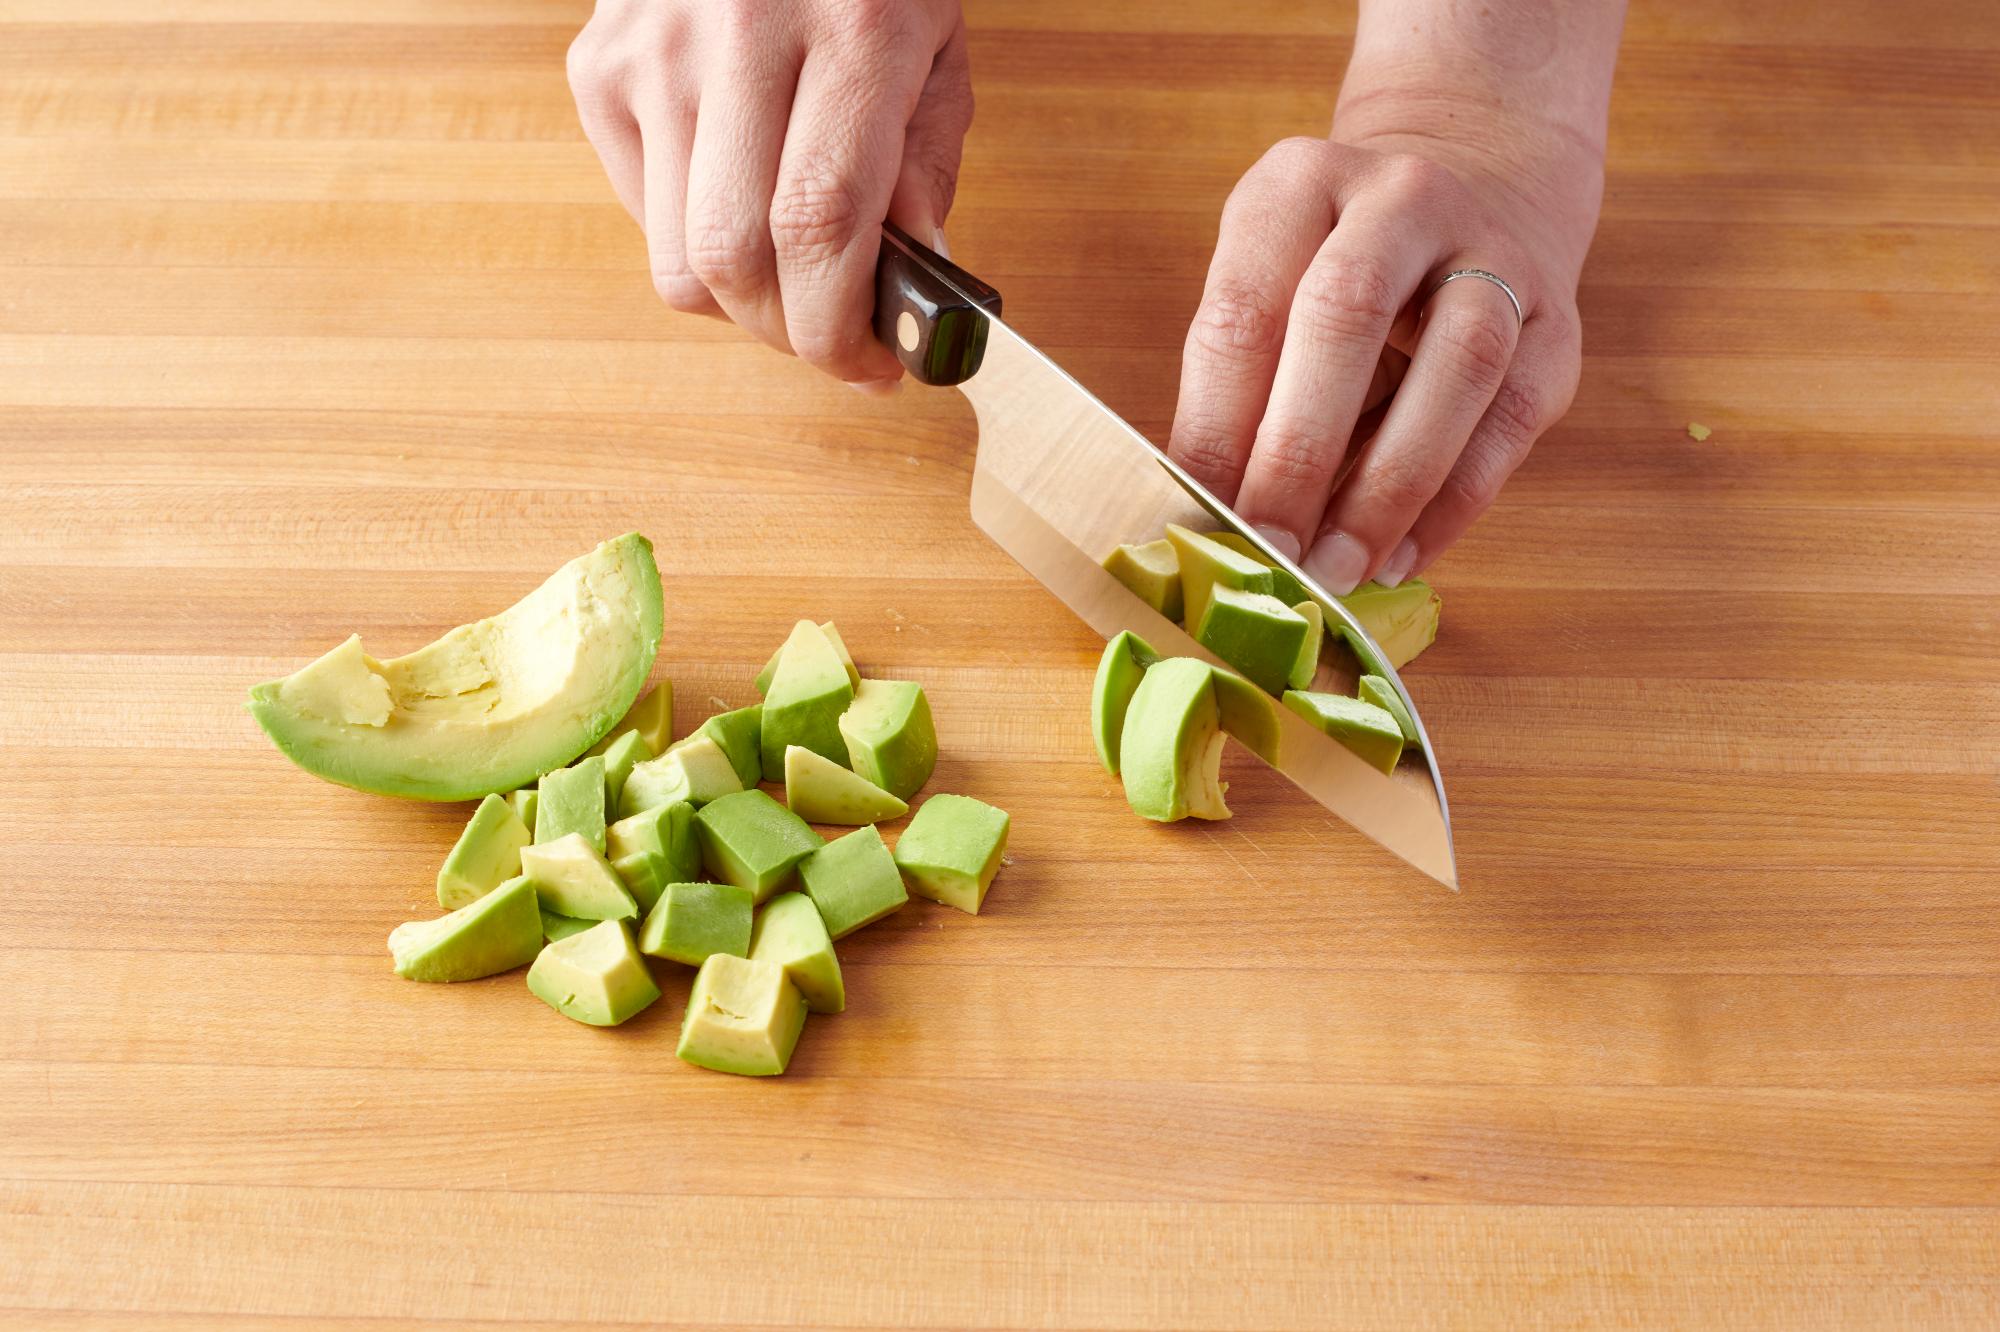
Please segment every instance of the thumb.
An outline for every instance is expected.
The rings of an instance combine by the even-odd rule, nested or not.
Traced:
[[[892,193],[888,217],[915,239],[948,256],[942,228],[952,206],[961,159],[962,142],[972,120],[973,102],[965,30],[962,18],[936,56],[906,130],[898,179]]]

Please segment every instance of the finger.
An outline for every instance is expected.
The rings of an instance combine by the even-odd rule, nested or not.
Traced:
[[[972,122],[973,99],[965,29],[962,18],[934,60],[904,137],[900,168],[887,215],[908,234],[948,254],[941,230],[951,208],[960,166],[963,140]]]
[[[1293,302],[1279,364],[1248,461],[1235,509],[1262,529],[1286,533],[1292,550],[1303,551],[1318,530],[1354,432],[1385,359],[1390,328],[1399,311],[1411,302],[1438,256],[1434,242],[1399,213],[1379,209],[1363,201],[1343,215],[1303,275]]]
[[[638,120],[644,164],[643,223],[647,239],[650,269],[656,293],[671,307],[681,312],[720,316],[722,310],[689,265],[684,241],[688,161],[695,124],[693,103],[662,99],[639,110]]]
[[[1305,566],[1332,592],[1344,593],[1387,564],[1398,581],[1410,571],[1399,544],[1444,482],[1488,408],[1511,363],[1520,333],[1512,303],[1495,285],[1482,281],[1461,281],[1442,285],[1426,303],[1423,323],[1409,369],[1377,433],[1364,446],[1355,465],[1332,500]]]
[[[1488,407],[1440,489],[1409,532],[1407,552],[1400,549],[1382,575],[1413,575],[1421,572],[1456,541],[1490,506],[1503,486],[1528,455],[1538,438],[1567,411],[1577,385],[1580,357],[1573,322],[1543,313],[1529,319],[1512,363]]]
[[[636,222],[644,226],[644,169],[640,135],[637,123],[622,107],[615,108],[578,97],[579,118],[586,137],[599,157],[616,196]]]

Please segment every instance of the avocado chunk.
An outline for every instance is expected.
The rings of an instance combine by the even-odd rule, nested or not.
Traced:
[[[1121,739],[1121,776],[1129,806],[1143,817],[1167,823],[1185,818],[1222,819],[1230,817],[1220,776],[1220,755],[1224,740],[1211,666],[1196,658],[1168,658],[1149,668],[1131,700]]]
[[[821,915],[809,897],[796,891],[776,895],[758,912],[753,925],[749,955],[754,960],[774,962],[782,966],[812,1012],[840,1013],[845,1007],[844,984],[832,941]]]
[[[889,850],[875,827],[869,824],[824,845],[799,862],[798,873],[804,888],[822,917],[830,937],[836,940],[899,909],[908,899],[908,893]]]
[[[915,893],[976,916],[1005,853],[1011,819],[1003,810],[964,796],[939,794],[926,801],[898,840],[893,858]]]
[[[1361,700],[1382,708],[1394,717],[1403,736],[1406,747],[1416,748],[1418,739],[1414,720],[1393,684],[1381,675],[1367,674],[1360,678],[1357,695]]]
[[[1224,733],[1237,741],[1266,762],[1275,766],[1279,761],[1281,737],[1273,697],[1233,671],[1214,669],[1211,681],[1215,694],[1220,725]]]
[[[1275,584],[1269,567],[1205,536],[1174,524],[1166,526],[1167,538],[1175,548],[1181,573],[1184,605],[1184,623],[1192,629],[1201,624],[1214,588],[1220,585],[1237,591],[1271,595]]]
[[[537,817],[539,796],[538,790],[533,786],[519,788],[509,794],[507,798],[516,815],[530,834],[531,841]]]
[[[437,899],[446,909],[464,907],[520,873],[520,849],[530,844],[532,837],[507,801],[498,795],[488,795],[482,800],[439,871],[436,884]]]
[[[1321,643],[1324,635],[1324,613],[1318,603],[1310,600],[1303,600],[1292,606],[1293,612],[1305,620],[1309,627],[1287,681],[1291,688],[1306,689],[1310,687],[1318,670]]]
[[[685,1062],[720,1072],[760,1076],[783,1074],[795,1049],[808,1009],[783,967],[772,961],[753,960],[717,952],[702,963],[689,998],[676,1055]]]
[[[696,881],[701,873],[701,857],[693,825],[694,806],[684,801],[647,810],[616,822],[607,829],[607,856],[615,872],[631,891],[642,913],[651,910],[665,884]]]
[[[660,683],[640,697],[617,726],[589,752],[606,753],[613,742],[627,734],[637,734],[645,743],[648,757],[663,752],[669,744],[673,718],[673,693],[670,679],[662,679]]]
[[[1137,545],[1119,545],[1103,561],[1103,567],[1147,605],[1171,621],[1180,622],[1184,612],[1183,593],[1178,556],[1171,541],[1161,539]]]
[[[685,802],[698,806],[742,789],[737,773],[721,747],[708,737],[691,737],[671,747],[667,753],[636,765],[624,786],[617,812],[624,818],[661,805]]]
[[[846,763],[846,747],[837,722],[854,697],[854,684],[821,626],[801,619],[783,647],[762,708],[760,740],[760,766],[766,776],[782,772],[785,747],[799,744],[837,763]]]
[[[606,810],[605,762],[603,756],[591,756],[580,760],[573,766],[548,773],[540,779],[535,838],[536,843],[553,842],[573,833],[579,834],[601,853],[605,846]]]
[[[1302,616],[1272,596],[1220,586],[1213,588],[1194,638],[1269,694],[1282,694],[1307,644],[1310,626]]]
[[[582,931],[546,945],[530,967],[527,978],[529,990],[561,1014],[590,1026],[616,1026],[647,1008],[661,995],[636,947],[630,928],[624,920],[604,920]]]
[[[763,779],[760,753],[762,705],[751,706],[708,717],[682,744],[698,739],[708,739],[720,747],[729,760],[743,789],[754,787]]]
[[[1374,582],[1365,583],[1340,600],[1382,648],[1390,666],[1398,670],[1435,641],[1441,615],[1441,600],[1432,588],[1420,579],[1411,579],[1391,589]],[[1360,659],[1364,673],[1380,673],[1378,664],[1370,660],[1367,651],[1343,628],[1343,635]]]
[[[542,946],[542,927],[535,890],[525,878],[515,877],[440,918],[399,924],[387,938],[397,975],[417,981],[448,982],[478,979],[531,963]]]
[[[907,801],[930,779],[937,758],[937,740],[929,704],[921,685],[905,681],[865,680],[858,685],[852,704],[839,716],[837,726],[845,744],[848,762],[853,771],[900,800]]]
[[[798,745],[788,746],[785,753],[786,802],[792,811],[811,823],[857,826],[895,818],[909,811],[906,803],[863,777]]]
[[[1403,747],[1403,736],[1395,717],[1386,710],[1373,704],[1341,695],[1292,690],[1283,694],[1283,704],[1384,773],[1394,772]]]
[[[551,842],[528,846],[521,851],[523,871],[533,884],[544,907],[559,914],[589,920],[637,918],[637,901],[600,852],[579,833],[571,833]]]
[[[544,937],[550,942],[555,942],[593,927],[600,922],[592,920],[583,920],[554,913],[542,907],[539,912]]]
[[[570,562],[513,607],[491,618],[457,627],[414,653],[381,662],[366,654],[357,636],[287,678],[260,683],[251,690],[248,709],[269,737],[294,763],[327,780],[375,793],[445,801],[472,799],[522,786],[586,750],[605,734],[636,698],[658,650],[662,623],[661,588],[650,544],[640,535],[628,533]]]
[[[703,883],[676,883],[667,885],[644,922],[638,945],[645,954],[697,967],[715,952],[747,956],[751,938],[753,906],[751,891],[734,885]]]
[[[1290,606],[1311,599],[1301,582],[1290,573],[1274,564],[1266,555],[1241,534],[1233,531],[1223,530],[1205,534],[1212,540],[1270,568],[1273,582],[1272,594]]]
[[[694,820],[704,866],[711,877],[749,889],[760,903],[790,880],[798,864],[824,843],[803,820],[760,789],[723,796],[698,810]]]
[[[1093,686],[1092,723],[1093,737],[1101,762],[1112,776],[1120,774],[1119,753],[1123,724],[1130,701],[1147,667],[1161,659],[1159,655],[1146,641],[1129,631],[1123,631],[1107,643],[1099,663]]]
[[[602,755],[605,768],[605,796],[607,813],[618,810],[623,789],[631,772],[638,763],[652,759],[655,755],[638,732],[632,731],[618,736]]]
[[[821,622],[819,626],[842,663],[853,687],[859,689],[861,678],[841,635],[832,621]],[[768,694],[770,684],[775,674],[785,646],[781,644],[754,679],[754,686],[760,696]]]

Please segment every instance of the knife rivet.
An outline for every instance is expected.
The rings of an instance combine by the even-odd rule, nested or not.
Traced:
[[[898,341],[903,351],[915,351],[918,345],[919,331],[917,322],[911,311],[905,310],[899,314],[896,323]]]

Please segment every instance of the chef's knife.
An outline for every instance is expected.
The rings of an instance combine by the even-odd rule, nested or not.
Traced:
[[[1273,564],[1296,576],[1368,670],[1387,678],[1411,714],[1428,782],[1408,763],[1386,776],[1286,708],[1274,707],[1281,731],[1277,767],[1308,794],[1363,833],[1443,884],[1457,888],[1448,806],[1434,751],[1418,710],[1396,671],[1353,615],[1170,459],[1002,321],[1000,293],[888,224],[877,273],[876,333],[920,383],[958,387],[973,404],[979,428],[971,498],[973,520],[1002,548],[1104,637],[1129,629],[1166,654],[1220,660],[1120,584],[1100,563],[1118,545],[1156,540],[1170,522],[1212,531],[1217,524],[1244,537]],[[1333,662],[1323,659],[1318,686],[1339,678]]]

